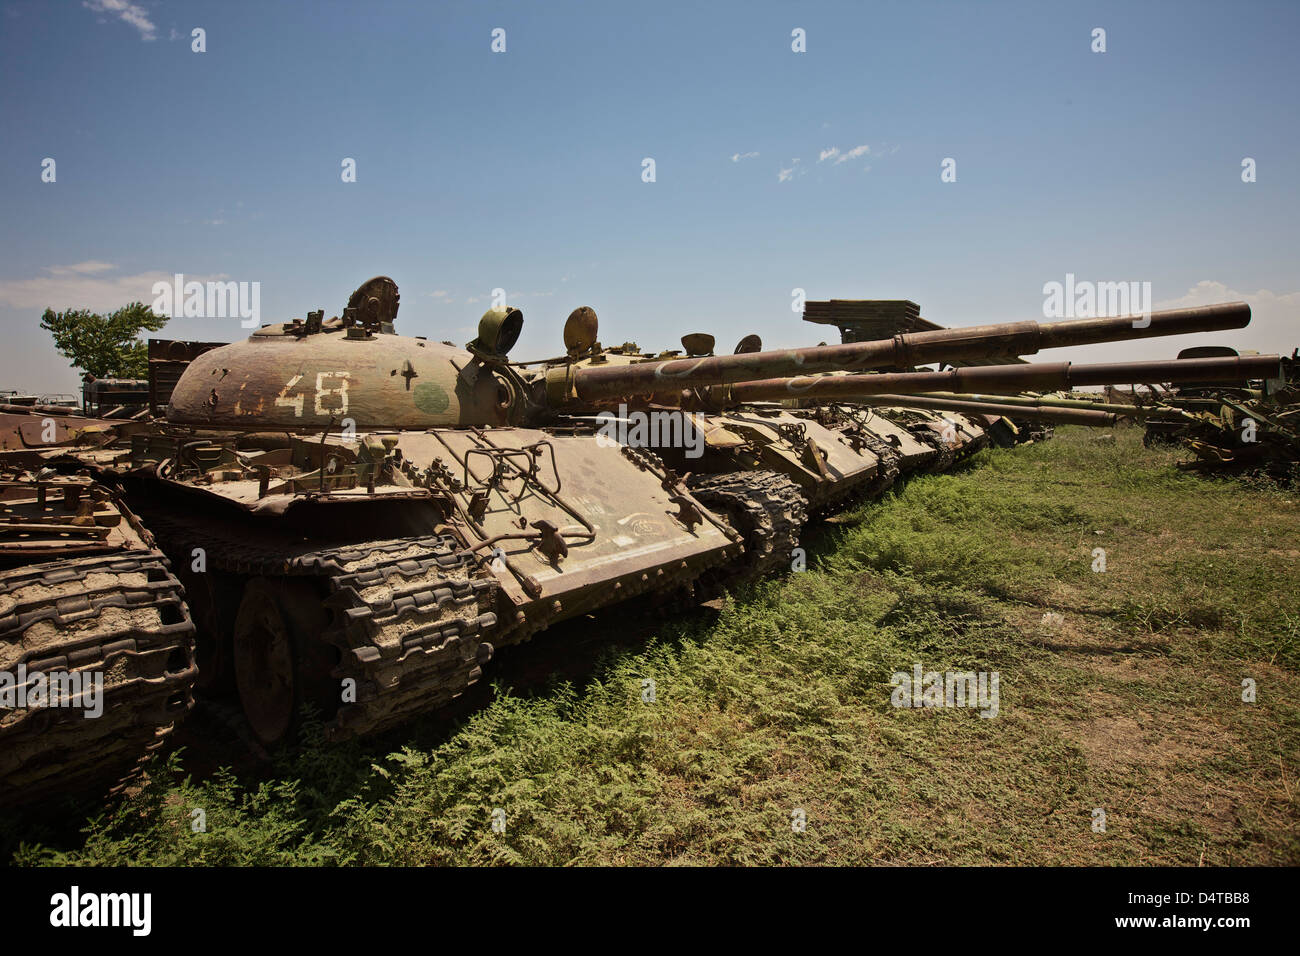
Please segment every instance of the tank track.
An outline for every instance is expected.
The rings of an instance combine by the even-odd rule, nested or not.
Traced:
[[[868,409],[865,416],[848,412],[843,407],[829,406],[818,410],[812,417],[824,425],[847,431],[846,427],[853,427],[853,432],[842,436],[845,441],[854,438],[877,459],[878,465],[874,475],[851,483],[843,482],[823,499],[819,499],[814,508],[816,516],[823,517],[854,500],[875,499],[884,494],[897,480],[901,473],[902,453],[885,438],[872,431],[870,421],[871,413]]]
[[[708,600],[721,594],[723,590],[789,567],[792,551],[798,546],[800,533],[807,519],[807,508],[799,487],[793,480],[771,471],[752,471],[690,477],[688,483],[691,493],[711,510],[724,514],[745,538],[745,555],[743,560],[705,573],[695,585],[699,599]]]
[[[302,565],[326,571],[332,597],[325,602],[334,614],[334,627],[322,635],[342,651],[342,662],[335,676],[357,680],[357,702],[343,705],[327,729],[332,739],[380,732],[450,702],[478,680],[494,649],[485,639],[496,627],[497,580],[489,576],[474,577],[479,568],[472,554],[462,550],[454,536],[436,536],[413,541],[402,539],[321,553]]]
[[[877,437],[873,437],[867,440],[867,447],[877,456],[879,463],[876,477],[865,489],[865,497],[872,499],[879,497],[896,482],[901,472],[900,464],[902,460],[902,454],[885,440]]]
[[[936,450],[936,456],[923,470],[928,473],[940,473],[949,470],[958,459],[958,450],[953,444],[943,441],[931,431],[923,427],[918,427],[911,432],[918,440]]]
[[[853,500],[870,500],[878,498],[895,483],[900,473],[899,463],[902,456],[895,448],[882,438],[870,434],[862,436],[863,445],[879,460],[876,472],[872,477],[852,483],[843,483],[846,487],[838,488],[824,500],[819,501],[815,511],[819,517],[840,510]]]
[[[137,551],[41,564],[0,573],[0,670],[16,677],[21,664],[28,674],[102,674],[102,715],[92,718],[80,707],[33,706],[0,710],[0,804],[11,805],[110,783],[116,791],[130,781],[142,760],[161,747],[177,722],[193,707],[195,629],[183,599],[184,589],[171,572],[166,558],[156,550]]]
[[[170,553],[189,554],[192,547],[204,547],[209,569],[246,576],[306,576],[320,579],[328,595],[323,602],[331,621],[319,637],[339,650],[340,663],[331,676],[355,681],[355,702],[349,699],[325,725],[326,736],[333,741],[381,732],[451,702],[479,679],[495,648],[486,639],[496,628],[498,583],[451,534],[369,541],[320,550],[272,545],[232,535],[207,524],[192,526],[150,516],[149,527]]]

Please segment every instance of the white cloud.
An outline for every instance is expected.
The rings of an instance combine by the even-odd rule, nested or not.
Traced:
[[[818,162],[821,162],[836,157],[840,152],[836,146],[820,151]]]
[[[739,152],[732,155],[731,160],[734,164],[744,159],[758,157],[759,153],[755,151],[753,152],[739,153]]]
[[[1254,349],[1263,352],[1284,352],[1289,353],[1300,344],[1300,292],[1278,293],[1265,289],[1249,292],[1236,290],[1221,282],[1213,280],[1201,280],[1183,295],[1176,298],[1154,302],[1153,308],[1157,310],[1190,307],[1235,301],[1246,301],[1252,308],[1251,324],[1245,329],[1222,333],[1205,333],[1203,337],[1224,337],[1233,339],[1224,343],[1239,348]]]
[[[156,39],[156,28],[143,8],[125,0],[83,0],[83,6],[94,12],[114,15],[138,30],[143,41],[150,41]]]
[[[863,144],[852,148],[838,157],[835,161],[835,165],[858,158],[871,152],[868,144]]]
[[[1266,354],[1276,353],[1289,355],[1300,343],[1300,291],[1280,293],[1265,289],[1245,293],[1217,280],[1201,280],[1180,296],[1155,301],[1151,306],[1154,311],[1244,301],[1252,307],[1251,323],[1244,329],[1160,337],[1063,349],[1054,349],[1031,361],[1119,362],[1172,359],[1184,348],[1201,345],[1225,345],[1241,351],[1251,350]]]
[[[152,302],[154,298],[152,289],[155,282],[173,283],[174,277],[170,272],[153,271],[121,276],[107,276],[101,274],[117,268],[108,263],[91,261],[69,266],[52,266],[45,269],[48,275],[25,279],[0,280],[0,305],[21,309],[37,309],[52,308],[57,311],[84,308],[100,311],[116,309],[132,301]],[[224,275],[201,275],[185,273],[186,281],[206,281],[228,278]]]
[[[115,267],[110,263],[94,260],[71,265],[46,267],[46,271],[55,276],[81,275],[92,274],[111,270]]]
[[[507,292],[505,296],[505,300],[509,305],[523,299],[536,298],[553,296],[555,291],[534,291],[529,293],[519,292]],[[467,300],[467,302],[476,302],[481,301],[480,297]]]
[[[778,182],[785,182],[792,179],[797,175],[801,176],[807,173],[807,168],[799,166],[801,159],[796,157],[791,162],[790,168],[779,168],[778,177]]]
[[[449,293],[447,290],[436,290],[425,295],[437,299],[444,299],[448,297]]]

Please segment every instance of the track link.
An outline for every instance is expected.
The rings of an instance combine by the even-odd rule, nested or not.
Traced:
[[[815,513],[819,517],[841,510],[852,500],[873,500],[878,498],[894,484],[900,475],[901,454],[885,440],[875,435],[865,434],[862,438],[863,445],[877,458],[878,464],[874,476],[852,482],[842,482],[824,499],[817,503]]]
[[[449,535],[411,541],[403,539],[322,553],[311,558],[310,567],[326,569],[331,596],[325,603],[333,613],[334,626],[322,636],[340,649],[342,659],[335,677],[356,680],[356,702],[344,704],[326,730],[335,739],[378,732],[451,702],[479,679],[495,648],[488,640],[496,626],[497,580],[478,570],[476,560]]]
[[[708,601],[726,589],[789,567],[792,552],[798,545],[800,533],[807,519],[807,508],[799,487],[793,480],[772,471],[754,471],[690,477],[688,484],[692,494],[710,509],[722,513],[745,538],[745,555],[743,560],[705,573],[696,584],[697,594]]]
[[[25,670],[29,689],[37,686],[35,675],[43,675],[51,685],[75,675],[102,679],[101,714],[95,718],[87,713],[92,701],[83,693],[79,706],[49,706],[38,701],[23,707],[0,708],[0,805],[16,804],[105,784],[125,785],[143,759],[161,747],[177,721],[191,709],[197,670],[194,663],[194,628],[183,600],[184,591],[161,552],[141,550],[110,555],[40,564],[0,573],[0,670],[13,682]]]
[[[927,473],[940,473],[945,472],[952,468],[958,457],[958,451],[954,445],[941,439],[932,431],[922,426],[909,429],[918,440],[936,450],[936,457],[923,470]]]
[[[209,569],[244,576],[280,577],[305,576],[318,579],[331,620],[318,637],[338,650],[340,661],[331,676],[338,679],[342,704],[326,725],[327,737],[337,740],[380,732],[449,703],[476,682],[495,649],[489,639],[496,633],[498,582],[451,534],[369,541],[316,550],[300,542],[257,541],[254,535],[240,536],[211,522],[188,523],[150,517],[150,528],[169,553],[187,556],[195,546],[204,548]]]

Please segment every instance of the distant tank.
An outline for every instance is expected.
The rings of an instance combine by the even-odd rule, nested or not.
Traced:
[[[381,276],[359,287],[338,319],[313,311],[306,319],[264,327],[244,341],[198,353],[174,382],[164,424],[125,423],[112,440],[70,447],[50,461],[62,468],[87,467],[133,511],[185,586],[180,626],[196,626],[200,694],[237,697],[248,732],[264,747],[294,739],[306,704],[317,710],[332,739],[379,732],[446,704],[475,682],[494,653],[558,622],[630,599],[647,601],[763,575],[786,563],[806,510],[839,494],[843,477],[880,481],[884,442],[905,462],[918,433],[896,425],[853,431],[877,413],[859,408],[829,426],[816,408],[800,414],[746,407],[705,424],[718,440],[706,454],[715,470],[686,475],[692,465],[636,441],[606,440],[607,412],[625,403],[629,412],[681,409],[683,392],[782,375],[901,366],[997,350],[1030,353],[1042,348],[1244,325],[1250,310],[1234,306],[1153,314],[1144,328],[1126,319],[1012,324],[901,335],[889,341],[766,352],[750,340],[734,354],[614,358],[614,350],[597,350],[584,313],[566,327],[566,356],[552,362],[521,365],[508,357],[524,321],[517,308],[489,309],[465,349],[395,334],[398,287]],[[953,431],[977,442],[980,425],[962,420]],[[752,462],[740,448],[723,431],[753,446]]]
[[[1138,399],[1144,425],[1144,442],[1148,445],[1176,444],[1196,431],[1198,424],[1210,424],[1220,416],[1223,398],[1230,397],[1247,401],[1253,394],[1247,382],[1227,389],[1220,383],[1209,381],[1187,381],[1165,391],[1149,390],[1150,397],[1145,403]],[[1226,346],[1201,346],[1181,350],[1179,359],[1229,358],[1239,356],[1236,350]]]
[[[1296,352],[1276,365],[1276,357],[1242,357],[1241,362],[1263,359],[1266,364],[1249,381],[1236,384],[1207,380],[1186,384],[1160,396],[1159,405],[1137,409],[1146,427],[1145,441],[1149,444],[1177,442],[1194,452],[1195,458],[1179,467],[1211,472],[1256,473],[1294,483],[1300,478],[1300,354]]]
[[[689,474],[688,485],[708,501],[721,490],[750,486],[746,496],[758,493],[782,498],[787,517],[779,553],[786,556],[797,543],[797,533],[809,514],[825,513],[853,494],[883,490],[898,472],[892,465],[897,456],[891,445],[873,438],[854,447],[840,440],[838,433],[775,404],[721,409],[693,408],[684,411],[653,396],[633,395],[587,405],[585,411],[606,421],[622,421],[625,415],[651,415],[678,420],[697,439],[690,443],[676,440],[659,443],[653,450],[678,473]],[[567,355],[534,366],[540,379],[556,371],[582,373],[585,369],[627,368],[681,357],[701,358],[713,355],[714,337],[700,332],[682,336],[683,349],[647,355],[628,344],[604,350],[596,340],[597,326],[595,312],[586,308],[574,311],[567,324],[566,344],[571,348]],[[739,343],[733,355],[747,355],[762,349],[759,337],[751,334]],[[571,415],[577,414],[581,402],[569,405]]]
[[[714,337],[698,333],[683,337],[683,350],[646,355],[634,348],[600,348],[595,316],[590,310],[576,310],[565,330],[568,354],[541,364],[549,406],[593,411],[635,408],[682,408],[693,411],[709,440],[702,458],[688,462],[680,452],[672,459],[675,466],[710,476],[767,466],[796,481],[812,511],[825,511],[857,492],[879,493],[903,467],[925,458],[930,467],[941,468],[981,447],[989,440],[981,414],[936,414],[911,408],[893,413],[894,422],[930,450],[902,449],[897,433],[885,437],[879,424],[892,416],[877,412],[875,428],[845,417],[848,411],[807,414],[772,403],[803,395],[807,383],[860,382],[878,376],[842,375],[848,369],[910,367],[927,362],[1035,352],[1042,348],[1241,326],[1249,322],[1249,307],[1240,302],[1225,305],[1154,313],[1146,324],[1131,316],[1060,323],[1016,323],[902,334],[880,341],[849,340],[843,345],[764,352],[757,336],[747,336],[730,356],[714,355]],[[964,370],[963,382],[985,381],[1005,368],[1034,370],[1031,366],[1015,365]],[[935,372],[933,382],[955,380]],[[836,372],[822,379],[805,373]]]

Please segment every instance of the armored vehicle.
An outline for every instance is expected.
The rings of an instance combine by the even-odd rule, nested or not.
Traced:
[[[1179,399],[1171,409],[1161,408],[1157,414],[1165,415],[1176,410],[1182,422],[1175,436],[1197,456],[1183,467],[1204,471],[1261,474],[1290,483],[1300,482],[1300,351],[1282,360],[1276,372],[1263,372],[1248,388],[1214,387],[1206,382],[1197,397],[1186,401]]]
[[[37,471],[10,469],[0,474],[0,731],[0,805],[30,801],[97,784],[114,784],[129,775],[141,758],[157,749],[193,704],[192,689],[195,682],[194,632],[181,586],[148,531],[114,491],[84,475],[64,476],[44,467]]]
[[[585,410],[604,423],[621,426],[637,417],[674,424],[691,442],[675,431],[651,436],[650,448],[675,471],[688,475],[687,484],[704,499],[712,501],[719,489],[735,489],[745,494],[782,497],[789,531],[795,533],[808,514],[826,513],[855,493],[876,494],[896,478],[898,456],[890,444],[870,434],[852,444],[816,420],[806,418],[776,404],[684,409],[660,396],[629,395],[614,402],[592,402]],[[566,325],[567,355],[534,365],[537,377],[586,369],[623,368],[669,360],[677,357],[702,358],[713,355],[714,337],[700,332],[682,336],[683,349],[646,355],[630,344],[605,350],[596,339],[598,326],[594,311],[585,307],[572,313]],[[742,340],[733,354],[744,355],[761,350],[761,340],[753,334]],[[787,554],[798,541],[783,540],[782,552]],[[575,416],[579,411],[571,406],[568,415]]]
[[[180,645],[195,626],[200,693],[237,696],[249,734],[265,747],[291,740],[310,704],[333,739],[382,731],[449,702],[475,682],[496,651],[567,619],[627,600],[650,601],[763,574],[786,562],[815,485],[799,486],[788,460],[760,450],[749,468],[719,469],[698,482],[637,440],[609,440],[600,413],[625,403],[630,411],[683,408],[685,396],[772,376],[896,367],[999,350],[1024,354],[1055,346],[1241,326],[1250,318],[1244,305],[1154,314],[1144,327],[1125,319],[1001,325],[900,335],[890,340],[804,349],[601,363],[577,328],[565,359],[531,368],[508,359],[524,320],[518,309],[489,309],[466,348],[395,334],[399,295],[392,280],[380,276],[356,290],[340,318],[321,313],[260,329],[247,340],[195,354],[172,386],[166,421],[147,427],[127,422],[112,436],[49,453],[49,464],[68,470],[89,469],[92,481],[120,494],[123,521],[136,535],[118,546],[127,554],[161,551],[155,568],[122,567],[178,601],[160,626]],[[837,424],[823,438],[834,453],[806,461],[812,472],[854,454],[880,474],[871,444]],[[193,680],[193,667],[170,647],[159,680]],[[780,435],[786,419],[753,413],[743,426]],[[94,590],[119,601],[138,583],[133,579]],[[18,615],[16,640],[31,643],[34,619]],[[794,418],[811,437],[818,411]],[[152,631],[126,619],[132,641]],[[125,684],[142,699],[153,683]]]
[[[395,284],[381,277],[359,288],[338,320],[312,312],[306,320],[263,327],[246,341],[198,354],[173,386],[166,425],[133,436],[129,446],[82,455],[115,476],[185,580],[199,635],[203,688],[234,688],[254,739],[271,746],[293,736],[303,703],[319,709],[333,738],[378,732],[448,702],[472,684],[495,651],[562,621],[622,600],[686,590],[708,573],[757,573],[769,566],[775,541],[795,542],[801,514],[786,511],[794,492],[771,494],[775,476],[758,473],[746,485],[697,493],[651,451],[596,439],[596,423],[547,415],[534,386],[505,357],[522,328],[519,310],[489,310],[467,350],[393,333],[399,299]]]

